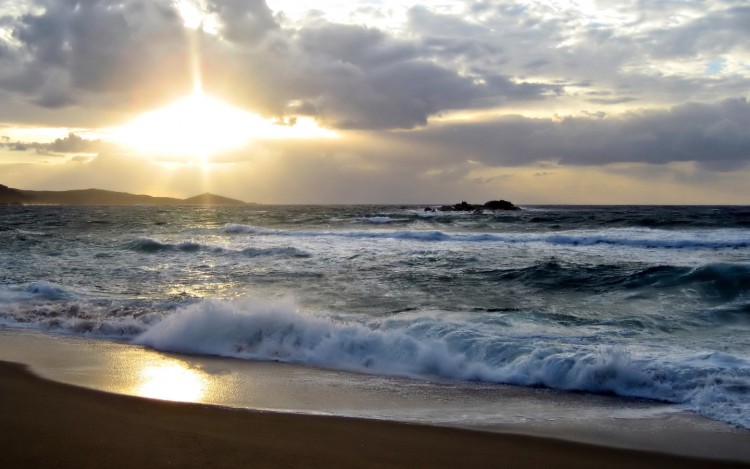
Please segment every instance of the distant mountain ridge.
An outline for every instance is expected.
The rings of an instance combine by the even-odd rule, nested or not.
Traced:
[[[246,202],[221,196],[216,194],[206,193],[185,199],[165,197],[155,197],[147,195],[135,194],[97,189],[58,191],[37,191],[16,189],[0,184],[0,205],[31,205],[35,204],[48,205],[155,205],[159,206],[166,205],[248,205]]]

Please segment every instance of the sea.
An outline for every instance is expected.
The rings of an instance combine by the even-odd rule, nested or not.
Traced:
[[[513,389],[544,390],[575,396],[611,396],[662,403],[739,427],[750,428],[750,207],[700,206],[525,206],[519,211],[473,213],[429,211],[423,206],[303,206],[250,205],[233,207],[175,206],[0,206],[0,331],[7,335],[33,333],[142,347],[162,352],[257,362],[288,363],[324,372],[346,372],[365,380],[384,378],[470,389],[511,385]]]

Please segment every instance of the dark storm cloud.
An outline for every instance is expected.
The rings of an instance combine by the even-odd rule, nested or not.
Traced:
[[[716,170],[730,170],[747,166],[750,162],[750,103],[745,99],[734,99],[715,104],[688,104],[676,106],[668,110],[635,112],[612,118],[570,117],[558,121],[517,117],[509,117],[480,124],[448,124],[401,137],[408,140],[416,139],[422,143],[444,148],[452,148],[460,158],[477,160],[489,165],[526,165],[539,161],[553,161],[570,165],[596,165],[627,162],[659,164],[683,161],[693,161],[705,168]]]

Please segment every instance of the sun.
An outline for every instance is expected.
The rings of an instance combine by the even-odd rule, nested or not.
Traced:
[[[315,139],[338,138],[335,132],[320,127],[313,118],[303,117],[283,122],[271,120],[231,105],[198,90],[191,94],[164,107],[141,114],[127,124],[112,130],[114,140],[140,154],[160,159],[207,163],[212,156],[243,147],[254,141],[268,140]]]
[[[142,153],[184,157],[207,158],[221,152],[241,146],[249,141],[255,127],[262,124],[264,120],[259,116],[244,111],[202,93],[197,92],[162,108],[142,114],[116,131],[116,140]]]

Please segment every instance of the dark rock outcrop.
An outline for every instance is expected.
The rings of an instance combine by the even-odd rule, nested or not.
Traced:
[[[489,201],[484,204],[484,208],[488,210],[520,210],[520,208],[512,203],[508,201],[504,200],[492,200],[494,201]]]
[[[470,204],[465,201],[457,204],[441,206],[438,210],[443,211],[453,211],[468,212],[483,213],[484,210],[489,210],[494,211],[498,210],[511,211],[521,210],[519,207],[508,201],[504,200],[493,200],[481,205],[477,204]]]

